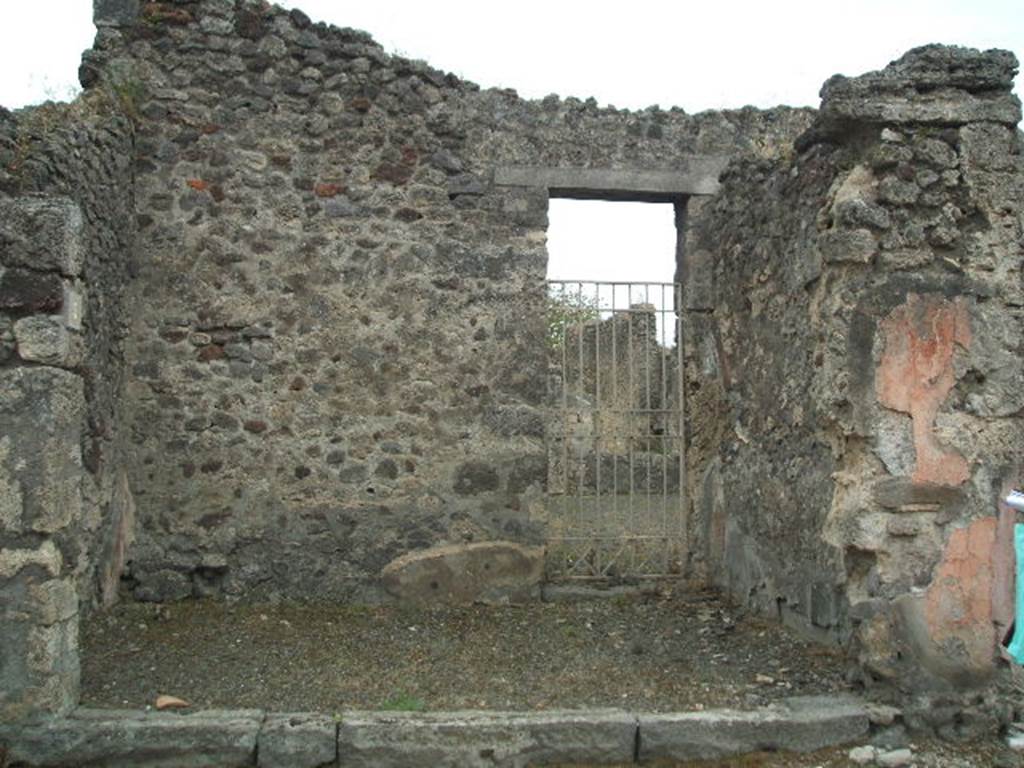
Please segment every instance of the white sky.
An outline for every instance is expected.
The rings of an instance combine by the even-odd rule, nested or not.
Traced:
[[[911,47],[931,42],[953,43],[980,48],[1008,48],[1024,59],[1024,4],[1017,0],[700,0],[608,2],[604,0],[519,0],[499,3],[480,0],[288,0],[281,5],[301,8],[314,19],[367,30],[386,48],[487,86],[515,87],[525,97],[542,97],[550,93],[596,98],[600,104],[631,108],[680,106],[689,112],[746,106],[817,106],[819,86],[833,73],[852,75],[881,68]],[[549,239],[553,277],[672,280],[674,236],[670,206],[554,201]],[[80,53],[92,43],[91,0],[0,0],[0,105],[12,108],[50,98],[64,99],[74,96]],[[663,234],[645,235],[653,228],[649,216],[662,221]],[[571,246],[567,230],[574,228],[580,233]]]

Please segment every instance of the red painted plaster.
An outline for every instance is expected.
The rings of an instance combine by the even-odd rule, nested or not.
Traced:
[[[956,452],[942,446],[934,435],[934,420],[941,406],[956,382],[953,359],[957,347],[966,348],[970,345],[971,335],[968,308],[962,299],[950,301],[940,296],[909,294],[905,304],[894,309],[880,325],[885,339],[885,350],[876,372],[876,392],[881,405],[912,415],[916,463],[912,482],[956,486],[961,484],[970,476],[967,462]]]
[[[952,531],[935,576],[925,595],[925,616],[931,641],[940,648],[954,647],[967,656],[961,661],[977,671],[991,667],[999,641],[996,618],[1002,607],[996,604],[1000,593],[998,573],[1001,545],[998,537],[999,523],[995,515],[975,520],[970,526]]]
[[[993,570],[994,577],[993,594],[993,618],[1000,641],[1009,630],[1015,619],[1016,608],[1015,591],[1016,558],[1014,540],[1014,526],[1016,522],[1016,511],[1001,502],[1011,490],[1020,486],[1020,475],[1016,474],[1012,481],[1004,481],[998,504],[998,517],[996,537],[997,545],[994,553]]]

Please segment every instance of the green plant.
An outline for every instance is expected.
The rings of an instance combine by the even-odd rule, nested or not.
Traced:
[[[550,352],[561,352],[564,345],[567,331],[574,326],[580,326],[598,319],[600,315],[597,298],[583,293],[563,285],[557,288],[552,286],[549,291],[547,302],[547,341]]]
[[[393,711],[416,712],[424,711],[426,708],[426,704],[423,699],[412,695],[406,692],[401,692],[384,702],[380,707],[380,711]]]
[[[132,76],[123,74],[118,76],[109,78],[104,84],[103,91],[110,105],[119,111],[133,123],[138,124],[140,117],[140,110],[147,97],[146,88],[142,81]]]
[[[4,157],[6,170],[15,175],[21,175],[27,162],[32,156],[37,145],[44,144],[61,125],[67,124],[70,111],[70,105],[45,102],[38,105],[26,108],[17,112],[16,130],[10,152]]]

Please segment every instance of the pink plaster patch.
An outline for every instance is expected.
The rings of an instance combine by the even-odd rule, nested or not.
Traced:
[[[952,361],[957,347],[967,348],[971,340],[968,307],[962,299],[950,301],[939,296],[909,294],[906,303],[894,309],[881,324],[885,339],[885,351],[876,373],[876,392],[880,403],[888,408],[907,413],[912,417],[916,464],[912,482],[954,486],[962,484],[969,476],[968,463],[956,452],[942,447],[934,433],[934,420],[941,406],[957,381]]]
[[[993,616],[998,636],[1001,641],[1009,631],[1015,619],[1016,608],[1015,599],[1015,582],[1016,560],[1014,541],[1014,529],[1017,513],[1002,501],[1012,489],[1020,486],[1020,476],[1018,472],[1012,481],[1004,481],[999,498],[997,530],[996,534],[997,544],[994,554],[993,567],[994,582],[993,589]]]
[[[973,669],[982,670],[991,667],[999,641],[996,619],[998,591],[997,564],[999,547],[997,538],[998,520],[994,515],[976,520],[968,527],[954,530],[948,540],[942,561],[925,596],[925,616],[931,640],[940,647],[951,643],[967,655],[966,660]]]
[[[101,604],[105,607],[109,607],[117,601],[120,578],[125,568],[128,550],[134,540],[135,506],[126,474],[122,471],[116,481],[115,490],[108,510],[112,520],[112,530],[100,563],[98,573]]]

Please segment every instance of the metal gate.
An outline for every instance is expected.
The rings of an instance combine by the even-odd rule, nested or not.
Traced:
[[[548,427],[548,576],[555,579],[616,579],[681,575],[687,545],[682,328],[677,308],[681,307],[681,287],[674,283],[549,281],[548,323],[554,405]]]

